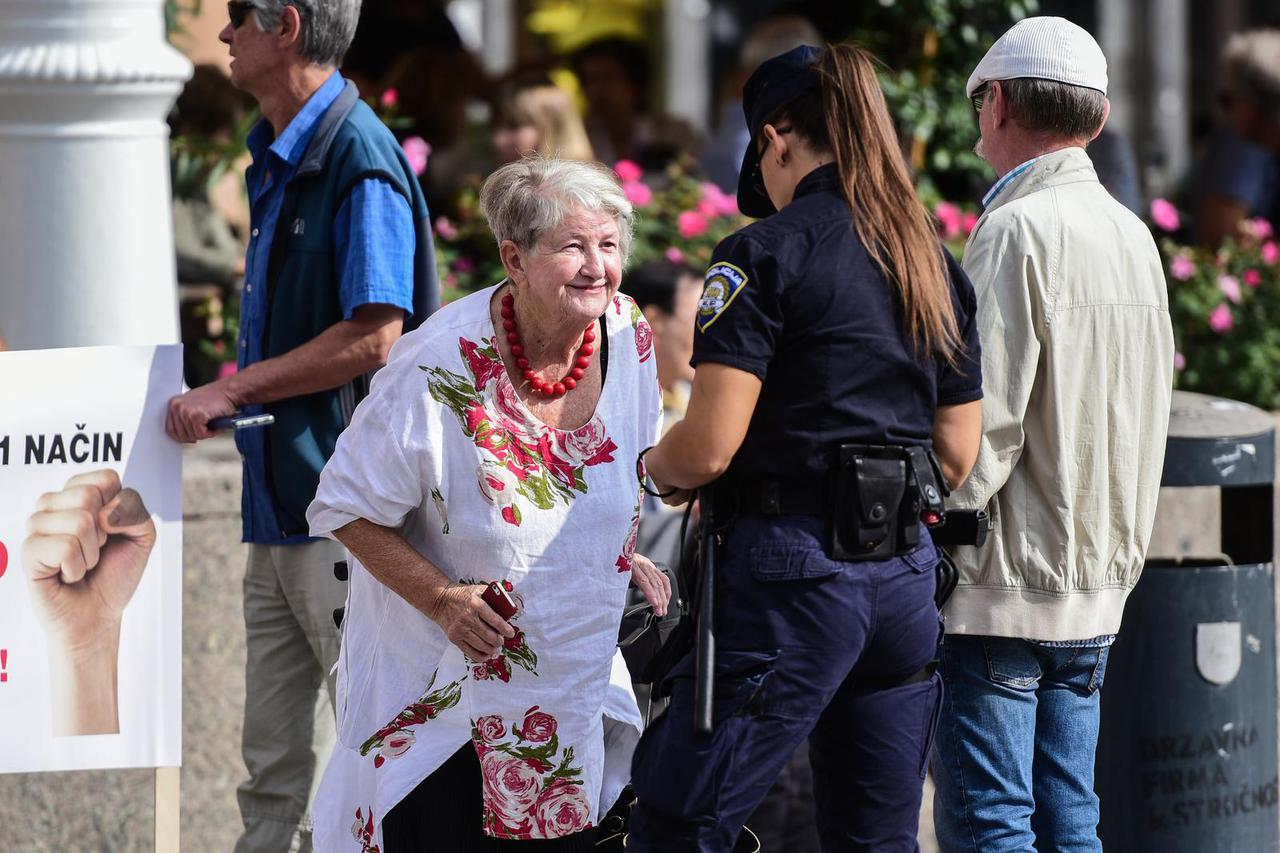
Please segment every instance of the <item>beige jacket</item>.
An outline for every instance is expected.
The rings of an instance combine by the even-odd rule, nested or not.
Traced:
[[[984,380],[983,437],[976,467],[952,505],[973,508],[990,503],[995,525],[984,548],[954,548],[961,580],[945,611],[948,632],[1059,641],[1085,639],[1118,631],[1126,598],[1141,572],[1156,508],[1170,410],[1174,349],[1162,262],[1146,225],[1107,194],[1083,148],[1067,148],[1042,157],[1000,189],[968,238],[963,264],[977,291]]]

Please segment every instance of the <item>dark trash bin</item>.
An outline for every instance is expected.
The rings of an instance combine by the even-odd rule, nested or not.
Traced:
[[[1097,757],[1096,786],[1101,802],[1100,835],[1105,849],[1125,853],[1258,853],[1280,849],[1280,812],[1277,808],[1277,706],[1273,535],[1274,421],[1268,413],[1233,401],[1180,392],[1174,395],[1162,485],[1168,487],[1219,486],[1221,491],[1221,553],[1191,558],[1149,560],[1127,604],[1121,631],[1109,657],[1101,708],[1102,721]]]

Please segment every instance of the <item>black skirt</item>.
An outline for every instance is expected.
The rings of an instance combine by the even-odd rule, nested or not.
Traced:
[[[589,829],[559,839],[523,840],[496,839],[484,834],[482,828],[483,803],[481,769],[473,744],[467,742],[443,765],[425,779],[386,815],[382,824],[384,853],[524,853],[588,853],[594,850],[596,830]]]

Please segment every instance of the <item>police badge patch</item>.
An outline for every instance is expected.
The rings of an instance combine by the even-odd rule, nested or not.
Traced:
[[[739,268],[727,262],[718,262],[707,270],[703,293],[699,302],[697,324],[700,331],[705,332],[730,304],[748,280],[748,276]]]

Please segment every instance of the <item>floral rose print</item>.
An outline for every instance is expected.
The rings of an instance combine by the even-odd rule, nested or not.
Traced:
[[[590,807],[580,786],[564,779],[557,779],[549,784],[542,792],[533,806],[533,838],[549,839],[562,837],[583,830],[589,826]]]
[[[618,573],[628,572],[632,570],[632,561],[637,545],[641,505],[637,502],[632,519],[628,535],[621,554],[615,564]]]
[[[509,726],[513,739],[502,740],[500,733],[508,729],[501,717],[490,715],[473,721],[472,738],[481,766],[485,833],[494,837],[516,839],[545,839],[562,837],[589,827],[590,806],[582,789],[581,768],[573,765],[574,751],[571,746],[560,752],[557,734],[558,724],[554,717],[534,706],[526,710],[522,724]]]
[[[391,721],[362,744],[358,752],[365,757],[372,751],[377,750],[374,760],[374,768],[381,768],[386,760],[400,757],[414,745],[417,737],[408,729],[436,718],[441,712],[457,705],[461,698],[463,679],[452,682],[437,690],[433,691],[438,669],[432,676],[424,694],[419,700],[405,708]]]
[[[527,712],[521,728],[512,730],[516,735],[525,741],[533,743],[542,743],[550,740],[556,734],[557,723],[554,717],[538,710],[538,706],[532,706]]]
[[[442,524],[442,534],[446,535],[450,533],[448,517],[447,507],[443,496],[438,488],[433,488],[431,492],[431,497],[437,512],[440,517]]]
[[[357,843],[361,844],[360,853],[380,853],[379,847],[374,842],[375,834],[373,820],[373,810],[371,805],[367,809],[357,808],[355,812],[355,820],[351,828],[352,835]]]
[[[523,409],[490,337],[477,343],[459,338],[459,351],[471,378],[437,367],[419,366],[426,374],[430,396],[454,411],[464,432],[486,456],[477,470],[477,483],[483,496],[506,523],[519,527],[528,508],[551,509],[559,502],[568,503],[587,490],[585,468],[614,461],[615,443],[607,436],[603,421],[597,417],[580,429],[565,433],[535,421]]]
[[[636,346],[640,361],[645,362],[651,357],[653,349],[653,341],[652,330],[649,324],[642,318],[637,321],[635,326],[636,332]]]
[[[528,645],[525,632],[517,626],[516,622],[524,611],[523,600],[510,581],[505,579],[501,582],[505,591],[509,593],[518,609],[509,621],[516,628],[516,632],[511,638],[504,638],[502,648],[496,656],[480,663],[465,657],[471,668],[471,677],[476,680],[487,680],[496,679],[505,683],[512,679],[512,663],[536,676],[538,657]],[[476,585],[487,583],[473,578],[462,578],[459,583]]]

